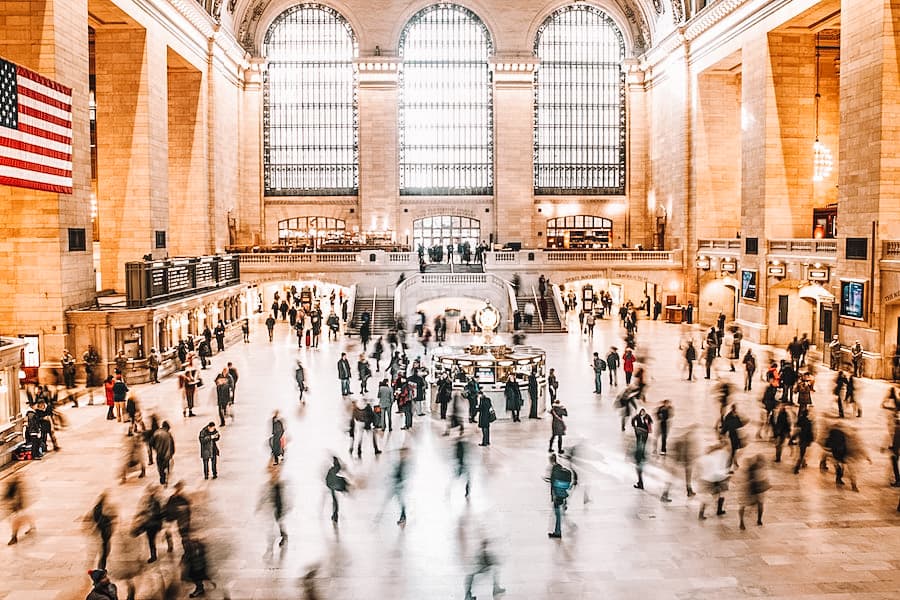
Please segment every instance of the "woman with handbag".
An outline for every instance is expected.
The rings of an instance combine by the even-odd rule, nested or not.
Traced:
[[[558,399],[554,399],[550,412],[551,418],[551,439],[550,437],[548,452],[553,452],[553,447],[554,437],[557,441],[559,454],[563,452],[563,437],[566,432],[566,425],[564,419],[568,414],[567,410]]]
[[[479,446],[490,446],[490,426],[497,418],[491,402],[490,398],[483,394],[479,394],[478,405],[478,426],[482,431],[483,439]]]

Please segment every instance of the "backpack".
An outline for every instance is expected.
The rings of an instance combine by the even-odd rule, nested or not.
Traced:
[[[554,497],[561,499],[564,499],[568,497],[568,490],[571,489],[573,477],[571,470],[561,466],[557,473],[557,477],[551,481],[551,484]]]

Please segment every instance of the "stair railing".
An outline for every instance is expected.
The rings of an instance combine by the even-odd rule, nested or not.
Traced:
[[[563,331],[567,331],[567,314],[564,308],[564,304],[562,298],[562,293],[557,284],[552,284],[550,287],[554,308],[556,311],[557,317],[560,323],[560,326]]]
[[[541,333],[544,333],[544,323],[541,309],[540,308],[540,303],[535,289],[533,285],[531,287],[534,301],[535,305],[535,311],[539,318],[540,327]]]

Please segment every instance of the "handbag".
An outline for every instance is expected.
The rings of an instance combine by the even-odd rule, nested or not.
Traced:
[[[496,421],[497,420],[497,416],[493,408],[491,408],[489,412],[489,422],[492,423]]]
[[[202,377],[198,377],[196,381],[196,386],[199,387],[203,387],[204,383]]]

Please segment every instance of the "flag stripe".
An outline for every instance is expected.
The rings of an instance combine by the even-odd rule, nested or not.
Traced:
[[[50,175],[61,177],[71,177],[71,170],[48,165],[50,164],[44,164],[53,162],[49,159],[41,163],[30,162],[16,157],[12,153],[0,157],[0,166],[4,166],[41,173],[41,174]]]
[[[55,158],[40,154],[32,153],[26,150],[12,148],[8,148],[4,155],[0,157],[0,162],[7,160],[16,160],[31,164],[37,165],[37,170],[41,171],[45,168],[50,168],[65,171],[71,175],[71,160]]]
[[[50,105],[19,94],[19,112],[31,115],[40,119],[46,118],[49,121],[63,127],[71,127],[72,123],[71,119],[72,113],[68,111],[62,110]]]
[[[5,175],[2,167],[0,167],[0,185],[5,185],[29,189],[65,194],[72,194],[72,188],[71,179],[68,183],[56,184],[44,183],[21,178],[10,175]]]
[[[29,179],[38,183],[44,183],[54,185],[67,185],[71,187],[72,183],[72,177],[41,173],[23,169],[13,166],[0,164],[0,175],[21,179]]]
[[[20,115],[19,130],[36,136],[41,137],[64,144],[71,144],[71,131],[67,134],[61,134],[48,129],[56,127],[48,124],[47,124],[26,115]]]
[[[55,151],[44,147],[13,139],[8,139],[0,133],[0,146],[10,148],[10,152],[15,151],[20,151],[34,155],[38,155],[45,158],[71,162],[71,153]]]
[[[4,128],[0,128],[0,147],[7,145],[15,147],[16,143],[32,145],[42,148],[46,148],[50,152],[54,152],[71,156],[72,149],[71,144],[57,142],[48,140],[45,138],[33,135],[24,132]]]
[[[47,93],[55,97],[60,100],[68,102],[72,94],[72,89],[28,69],[17,65],[17,74],[23,79],[19,79],[19,83],[25,83],[29,81],[33,82],[37,85],[43,86],[48,89]]]
[[[39,91],[20,85],[18,88],[19,96],[23,95],[34,99],[54,107],[67,111],[71,111],[71,105],[53,98]]]

